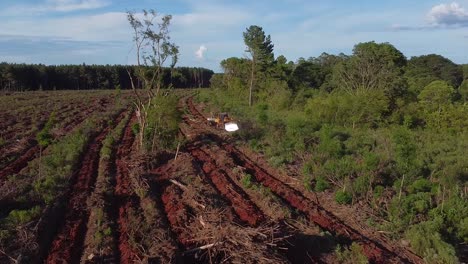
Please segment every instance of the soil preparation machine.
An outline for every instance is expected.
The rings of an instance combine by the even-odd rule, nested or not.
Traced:
[[[233,132],[239,130],[237,123],[233,122],[233,120],[229,117],[228,113],[220,113],[215,117],[206,118],[209,124],[214,126],[214,125],[218,128],[222,128],[229,132]]]

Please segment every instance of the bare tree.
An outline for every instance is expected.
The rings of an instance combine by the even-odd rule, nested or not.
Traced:
[[[127,71],[131,81],[132,89],[136,99],[135,104],[139,127],[138,138],[138,143],[141,150],[143,150],[144,140],[144,134],[148,124],[148,112],[151,107],[154,107],[154,98],[158,96],[162,87],[163,75],[163,68],[168,59],[171,59],[170,66],[172,71],[178,60],[178,56],[179,52],[178,47],[174,43],[170,42],[169,27],[172,16],[168,15],[162,16],[160,22],[155,22],[158,18],[158,13],[154,10],[143,10],[142,18],[133,12],[127,12],[127,17],[133,32],[133,40],[136,50],[137,66],[133,75],[128,69]]]

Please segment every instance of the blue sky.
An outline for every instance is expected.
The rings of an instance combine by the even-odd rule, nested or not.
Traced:
[[[468,63],[468,0],[449,2],[425,0],[401,1],[349,1],[341,0],[321,1],[299,0],[239,0],[235,1],[193,0],[1,0],[0,5],[0,61],[23,63],[68,64],[130,64],[136,61],[133,51],[130,29],[124,13],[128,10],[138,11],[152,8],[161,13],[173,15],[171,30],[172,39],[180,48],[179,66],[191,66],[204,67],[219,71],[219,62],[223,59],[234,56],[239,57],[245,56],[242,33],[249,25],[259,25],[270,35],[275,47],[275,56],[284,55],[290,60],[295,61],[300,57],[318,56],[323,52],[335,54],[342,52],[350,54],[355,43],[367,41],[390,42],[403,52],[407,57],[433,53],[441,54],[458,63]]]

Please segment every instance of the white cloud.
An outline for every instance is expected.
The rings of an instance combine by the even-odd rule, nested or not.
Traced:
[[[204,58],[204,54],[207,50],[207,48],[203,45],[201,45],[197,51],[196,50],[195,54],[198,59],[202,59]]]
[[[14,15],[18,15],[26,13],[31,14],[39,14],[51,12],[70,12],[82,10],[88,10],[95,9],[107,6],[110,4],[109,0],[47,0],[39,4],[21,5],[15,5],[8,8],[2,11],[1,14],[10,16]]]
[[[48,0],[47,3],[49,8],[55,11],[63,12],[67,12],[71,11],[80,10],[95,9],[103,7],[109,5],[109,2],[105,0]]]
[[[395,31],[416,31],[423,30],[427,31],[431,30],[452,29],[468,27],[468,11],[457,2],[454,2],[450,4],[441,4],[433,6],[430,11],[426,15],[426,23],[418,25],[409,25],[393,24],[390,28],[390,30]]]
[[[433,26],[426,26],[428,25],[420,26],[409,26],[397,24],[394,24],[390,26],[389,30],[394,31],[417,31],[428,30],[432,30],[436,28]]]
[[[66,17],[39,19],[32,19],[28,18],[22,19],[10,20],[3,22],[0,28],[0,34],[5,35],[44,36],[59,38],[64,38],[72,40],[89,41],[123,41],[127,40],[131,43],[130,27],[127,21],[126,14],[118,12],[110,12],[96,15],[85,15]]]
[[[430,23],[435,26],[454,26],[452,25],[461,26],[468,26],[468,11],[463,8],[459,3],[455,2],[449,4],[442,4],[434,6],[430,11],[427,16]]]

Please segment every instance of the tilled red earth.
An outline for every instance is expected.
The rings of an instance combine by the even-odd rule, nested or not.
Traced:
[[[188,109],[190,113],[185,115],[179,131],[187,139],[180,151],[178,159],[174,159],[172,153],[159,160],[144,172],[149,195],[144,198],[136,194],[135,176],[130,165],[133,161],[135,137],[131,126],[137,121],[134,115],[126,124],[122,137],[115,150],[115,157],[112,161],[112,189],[104,210],[111,222],[112,236],[117,250],[107,263],[157,263],[164,259],[164,263],[200,263],[242,260],[242,256],[254,263],[325,263],[334,262],[333,249],[329,249],[316,230],[326,230],[339,241],[348,244],[355,242],[362,246],[364,253],[372,263],[422,263],[421,259],[409,251],[391,243],[376,235],[371,236],[361,228],[343,220],[312,199],[305,193],[291,187],[282,176],[278,175],[263,162],[259,162],[230,142],[230,135],[210,126],[190,98],[182,98],[178,107]],[[90,209],[86,203],[95,186],[102,142],[111,129],[107,127],[93,139],[84,155],[78,171],[73,177],[71,189],[65,196],[65,206],[63,213],[54,217],[58,220],[57,231],[43,259],[48,263],[97,263],[84,256],[84,242],[90,217]],[[262,195],[267,195],[290,213],[288,219],[277,218],[262,202]],[[135,234],[135,219],[152,224],[149,228],[150,235],[159,234],[166,237],[149,237],[157,242],[148,248],[148,237],[141,233]],[[251,175],[254,188],[241,184],[239,175]],[[300,225],[299,219],[307,219],[298,236],[293,237],[292,227]],[[275,240],[279,235],[288,239],[285,243]],[[269,194],[253,195],[252,192],[260,192],[268,190]],[[118,124],[125,114],[121,114],[113,124]],[[157,253],[165,254],[165,258],[158,258]],[[259,242],[262,250],[255,250]],[[305,232],[307,227],[312,233]],[[137,244],[145,239],[145,243]]]
[[[255,204],[247,198],[245,192],[239,187],[234,184],[227,176],[225,171],[218,166],[214,160],[215,156],[209,154],[201,149],[200,147],[194,146],[189,147],[189,151],[194,158],[198,161],[203,171],[209,178],[219,192],[229,200],[235,211],[241,220],[246,222],[251,226],[256,226],[265,220],[265,217]]]
[[[7,176],[19,173],[22,169],[26,167],[28,163],[39,156],[40,148],[36,140],[32,136],[28,141],[29,144],[26,144],[23,148],[18,151],[20,153],[19,157],[8,164],[4,168],[0,169],[0,183],[5,180]],[[88,117],[92,113],[97,110],[97,107],[91,107],[82,112],[81,109],[74,110],[76,111],[72,113],[73,118],[70,121],[66,122],[61,130],[61,135],[58,135],[57,137],[65,135],[71,131]],[[63,111],[58,118],[62,118],[67,115]],[[9,151],[4,148],[5,153]],[[103,106],[102,107],[107,106],[108,102]]]
[[[131,192],[131,184],[128,171],[128,166],[125,160],[128,157],[132,150],[132,146],[135,138],[131,129],[131,124],[135,122],[137,116],[133,116],[129,123],[126,127],[124,131],[123,139],[117,150],[116,165],[116,186],[114,195],[116,204],[112,207],[116,207],[112,209],[117,211],[117,216],[118,230],[116,230],[118,238],[118,246],[120,254],[119,258],[121,263],[134,263],[136,254],[129,244],[127,233],[129,229],[128,217],[127,216],[129,209],[137,206],[138,202],[138,197]]]
[[[61,262],[68,263],[79,262],[83,249],[84,237],[86,233],[86,225],[89,214],[89,210],[86,205],[87,198],[90,195],[96,179],[99,160],[99,153],[104,139],[109,132],[111,128],[107,127],[92,141],[83,157],[80,169],[74,177],[66,208],[66,212],[62,222],[62,224],[54,238],[46,260],[47,263],[56,263]],[[125,115],[121,114],[115,123],[118,123]]]
[[[193,244],[189,241],[193,238],[191,235],[184,227],[188,222],[193,220],[188,213],[188,209],[186,205],[183,204],[182,199],[181,190],[173,185],[169,185],[164,188],[161,195],[161,199],[164,205],[164,209],[168,219],[173,231],[178,237],[178,242],[186,248],[193,246]]]

